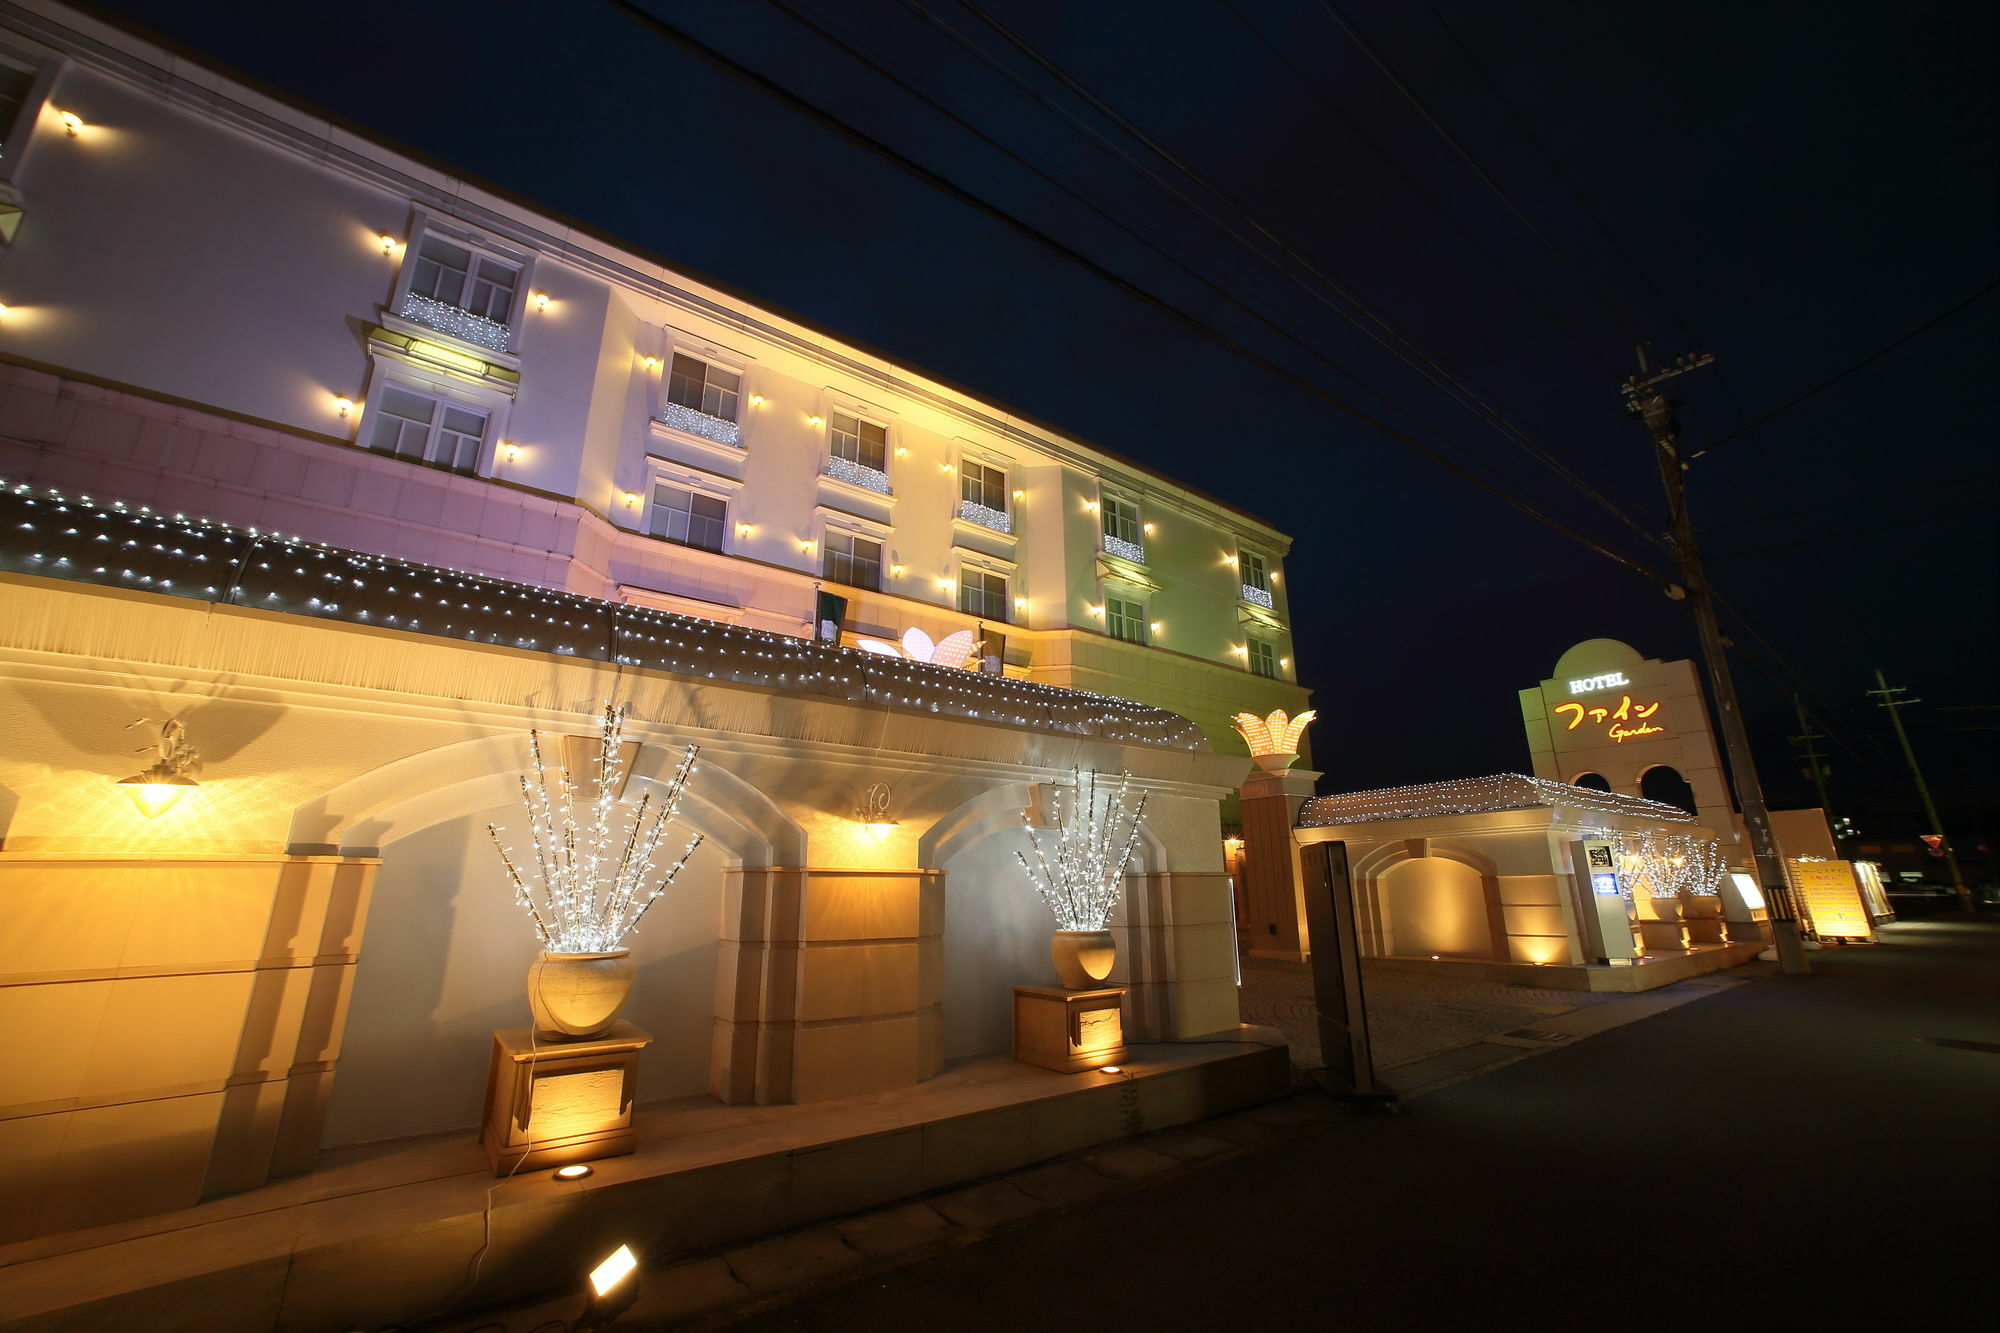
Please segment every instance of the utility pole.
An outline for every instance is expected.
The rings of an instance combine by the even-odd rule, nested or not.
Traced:
[[[1814,742],[1828,737],[1813,730],[1802,703],[1794,699],[1802,734],[1789,738],[1808,765],[1820,802],[1820,807],[1832,833],[1836,827],[1826,784],[1825,771],[1821,762],[1822,757]],[[1839,838],[1835,835],[1836,847]]]
[[[1657,371],[1649,367],[1643,345],[1638,350],[1639,371],[1621,386],[1630,410],[1641,416],[1652,438],[1671,517],[1673,546],[1682,568],[1685,598],[1696,621],[1710,687],[1724,739],[1726,758],[1751,841],[1753,855],[1769,911],[1774,951],[1783,972],[1798,975],[1809,971],[1747,735],[1686,500],[1684,474],[1686,466],[1678,450],[1678,432],[1674,406],[1660,387],[1675,377],[1714,362],[1707,353],[1685,355]]]
[[[1888,711],[1892,725],[1909,767],[1930,826],[1940,838],[1940,842],[1963,913],[1968,916],[1976,915],[1974,906],[1948,835],[1939,816],[1899,715],[1899,708],[1922,700],[1899,698],[1907,691],[1905,687],[1888,687],[1882,670],[1877,668],[1874,674],[1879,688],[1866,692],[1880,698],[1880,705]]]

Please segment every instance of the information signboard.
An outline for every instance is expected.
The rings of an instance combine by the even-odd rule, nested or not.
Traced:
[[[1799,909],[1814,934],[1823,938],[1872,938],[1873,928],[1853,866],[1850,862],[1837,860],[1815,861],[1788,859],[1786,863],[1798,900]]]

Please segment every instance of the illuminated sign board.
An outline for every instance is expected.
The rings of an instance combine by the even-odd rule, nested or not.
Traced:
[[[1622,893],[1617,874],[1613,843],[1603,840],[1586,839],[1582,844],[1593,895],[1616,897]]]
[[[1583,694],[1605,689],[1627,687],[1630,683],[1623,672],[1615,672],[1586,678],[1572,679],[1567,683],[1570,694]]]
[[[1845,861],[1810,861],[1787,859],[1786,864],[1799,900],[1799,905],[1814,934],[1823,937],[1870,939],[1873,931],[1853,866]]]
[[[1623,694],[1617,707],[1593,706],[1574,701],[1568,701],[1554,706],[1552,712],[1567,719],[1566,731],[1576,731],[1588,720],[1593,727],[1602,726],[1606,737],[1615,743],[1665,733],[1665,727],[1650,721],[1662,706],[1659,701],[1643,704],[1635,704],[1630,694]]]

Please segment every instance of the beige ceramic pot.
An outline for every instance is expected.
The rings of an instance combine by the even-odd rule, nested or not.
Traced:
[[[1110,975],[1116,959],[1116,940],[1108,929],[1091,931],[1056,931],[1052,937],[1051,951],[1060,987],[1071,990],[1092,989],[1102,985]]]
[[[598,953],[566,953],[542,952],[528,972],[528,991],[537,1039],[553,1041],[583,1040],[603,1034],[615,1021],[633,985],[635,969],[627,949]]]

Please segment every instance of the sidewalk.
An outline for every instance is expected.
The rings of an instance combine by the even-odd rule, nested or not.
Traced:
[[[970,1245],[1197,1172],[1207,1172],[1257,1152],[1323,1132],[1346,1118],[1342,1108],[1315,1090],[1232,1115],[1149,1133],[1137,1124],[1135,1138],[989,1179],[983,1183],[792,1231],[646,1273],[639,1303],[617,1322],[621,1328],[719,1327]],[[1710,976],[1634,996],[1528,989],[1487,982],[1442,982],[1393,973],[1369,976],[1372,1025],[1390,1036],[1383,1048],[1398,1062],[1385,1076],[1408,1100],[1475,1076],[1744,984],[1739,976]],[[1284,1026],[1289,1039],[1310,1028],[1310,976],[1279,965],[1261,964],[1245,973],[1245,1021]],[[582,1297],[570,1296],[444,1326],[465,1333],[521,1333],[577,1314]],[[1316,1042],[1307,1034],[1308,1054],[1316,1057]]]

